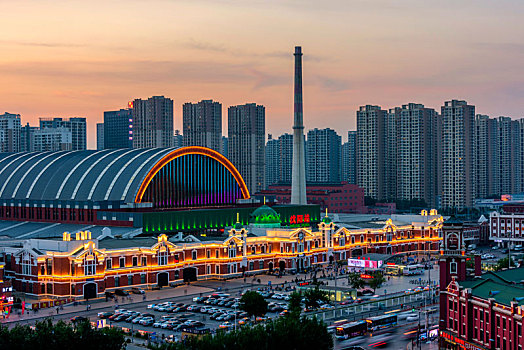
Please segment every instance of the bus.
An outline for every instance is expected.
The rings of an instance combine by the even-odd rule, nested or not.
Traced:
[[[397,325],[397,315],[395,314],[388,314],[379,316],[374,317],[366,318],[368,332],[371,333],[375,331],[388,328],[393,327]]]
[[[408,265],[403,268],[403,275],[408,276],[416,275],[420,275],[424,273],[424,267],[421,265]]]
[[[404,267],[405,266],[388,263],[385,267],[385,269],[384,273],[387,275],[399,276],[403,274],[403,271]]]
[[[336,330],[335,335],[338,340],[343,340],[352,338],[358,336],[364,335],[367,331],[367,321],[357,321],[353,322],[344,324],[337,326]]]

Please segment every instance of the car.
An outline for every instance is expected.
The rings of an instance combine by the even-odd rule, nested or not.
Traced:
[[[136,287],[132,287],[131,290],[132,293],[135,294],[145,294],[145,292],[142,288]]]
[[[353,303],[355,301],[352,299],[347,299],[343,301],[339,304],[342,305],[348,305]]]
[[[419,317],[416,313],[415,315],[409,316],[406,318],[407,323],[408,322],[414,322],[419,320]]]
[[[129,296],[129,292],[127,290],[121,289],[117,289],[114,291],[115,295],[120,296]]]
[[[212,314],[209,318],[212,320],[217,320],[215,319],[223,314],[224,313],[220,312],[216,312]]]
[[[162,287],[159,285],[154,285],[152,288],[152,290],[161,290]]]
[[[76,323],[84,321],[86,321],[89,319],[83,316],[75,316],[70,319],[70,320],[72,323]]]
[[[221,329],[228,329],[233,327],[234,325],[229,322],[224,322],[219,325],[220,330]]]
[[[235,315],[233,314],[226,314],[223,319],[224,321],[228,321],[233,320],[235,319]]]
[[[223,313],[214,319],[217,321],[223,321],[224,319],[227,315],[228,314]]]
[[[155,328],[159,328],[165,323],[167,323],[167,321],[158,321],[152,324],[154,325],[151,325]]]
[[[239,325],[246,325],[250,323],[252,321],[247,317],[246,317],[239,319],[238,322]]]
[[[153,309],[157,304],[148,304],[147,307],[149,309]]]
[[[101,319],[107,319],[114,314],[111,312],[99,312],[97,316]]]
[[[497,250],[501,247],[497,246],[494,246],[490,248],[493,250]]]
[[[199,313],[201,310],[201,306],[195,305],[194,307],[193,305],[192,312]]]
[[[139,323],[144,326],[149,326],[153,325],[155,321],[152,319],[144,319],[139,322]]]

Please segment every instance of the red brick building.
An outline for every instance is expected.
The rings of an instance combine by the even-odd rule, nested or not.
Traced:
[[[458,221],[452,218],[444,223],[442,228],[443,238],[441,245],[440,272],[440,349],[496,349],[513,350],[522,349],[524,343],[523,326],[524,304],[524,268],[510,269],[496,273],[492,272],[480,273],[480,256],[475,256],[474,273],[468,275],[466,264],[469,258],[465,254],[466,241],[465,236],[466,228]]]
[[[319,204],[322,210],[327,208],[330,213],[366,213],[367,209],[364,205],[364,189],[354,184],[350,184],[343,182],[339,184],[306,184],[307,200],[309,204]],[[265,190],[258,193],[267,197],[276,199],[280,203],[290,203],[291,189],[291,185],[271,185]]]

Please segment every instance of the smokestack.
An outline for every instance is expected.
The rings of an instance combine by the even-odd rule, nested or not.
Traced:
[[[296,46],[294,55],[295,59],[294,90],[294,114],[293,137],[293,154],[292,177],[291,204],[307,204],[306,189],[305,164],[304,126],[303,125],[303,106],[302,83],[302,54],[300,46]]]

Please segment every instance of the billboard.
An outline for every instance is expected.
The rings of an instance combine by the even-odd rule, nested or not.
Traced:
[[[375,269],[382,267],[383,261],[377,261],[361,259],[348,259],[348,267],[366,268],[370,268]]]

